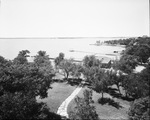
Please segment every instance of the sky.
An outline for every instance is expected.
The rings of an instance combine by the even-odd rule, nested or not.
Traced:
[[[149,26],[150,28],[149,19],[149,0],[1,0],[0,7],[0,38],[5,37],[107,37],[134,36],[138,36],[149,35]]]

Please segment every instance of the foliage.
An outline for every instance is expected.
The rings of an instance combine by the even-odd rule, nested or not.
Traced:
[[[129,45],[131,41],[134,41],[136,39],[134,38],[129,38],[125,39],[113,40],[105,41],[105,43],[113,45],[118,45],[116,44],[123,45]]]
[[[93,55],[89,56],[85,56],[83,60],[83,65],[84,67],[89,68],[95,66],[99,66],[101,62],[97,59],[95,59],[97,58]]]
[[[95,110],[95,107],[91,105],[90,105],[92,101],[92,91],[85,90],[83,94],[84,96],[84,98],[80,98],[80,97],[75,98],[76,107],[75,108],[70,115],[70,119],[73,120],[77,120],[75,119],[82,120],[97,120],[99,119],[97,114]]]
[[[83,74],[85,78],[86,81],[90,83],[93,81],[95,72],[97,69],[98,68],[102,67],[101,66],[101,61],[99,61],[99,60],[95,58],[96,57],[92,55],[90,56],[85,56],[83,60]]]
[[[141,65],[142,63],[142,65],[148,62],[150,57],[150,37],[140,37],[136,38],[130,38],[122,40],[109,41],[108,43],[113,44],[121,44],[121,42],[124,42],[126,46],[126,48],[123,52],[122,50],[121,56],[122,55],[117,66],[118,66],[118,69],[122,70],[124,72],[129,74],[133,72],[133,70],[137,65]]]
[[[37,66],[39,66],[44,63],[48,61],[50,60],[48,59],[50,59],[48,55],[46,55],[46,51],[38,51],[38,53],[35,57],[34,55],[34,61]]]
[[[4,65],[0,67],[0,115],[0,119],[45,119],[52,118],[49,116],[53,116],[53,118],[58,117],[60,117],[49,112],[44,103],[37,103],[36,100],[36,96],[41,96],[39,97],[43,98],[47,97],[47,91],[50,87],[50,84],[52,80],[52,76],[53,76],[52,72],[46,75],[42,71],[41,73],[40,68],[37,67],[35,62],[29,64],[26,58],[28,55],[26,54],[30,52],[28,51],[21,51],[23,52],[19,52],[18,56],[17,56],[12,63],[11,61],[5,62],[0,62]]]
[[[140,65],[141,62],[141,64],[144,63],[148,62],[148,58],[150,57],[150,44],[146,44],[142,43],[143,44],[136,43],[136,44],[132,46],[128,46],[126,50],[125,51],[124,55],[131,55],[135,57],[133,58],[136,58]]]
[[[108,83],[109,78],[108,74],[110,73],[108,71],[107,73],[104,69],[103,71],[102,69],[97,67],[96,69],[95,67],[96,71],[95,69],[94,79],[92,81],[92,89],[99,93],[102,93],[102,100],[103,98],[103,93],[107,91],[108,89],[108,87],[109,83],[108,85],[109,81]]]
[[[140,79],[142,79],[143,83],[144,81],[145,87],[143,88],[147,89],[148,92],[147,93],[148,96],[150,93],[149,89],[150,87],[150,62],[149,62],[144,70],[142,70],[142,72],[140,74]]]
[[[130,55],[123,55],[119,61],[118,68],[123,71],[123,72],[128,73],[128,74],[133,72],[133,68],[134,70],[137,65],[137,60],[134,56]]]
[[[149,91],[150,85],[150,41],[150,37],[144,36],[143,37],[133,38],[123,39],[111,41],[106,41],[105,43],[113,45],[117,45],[118,44],[122,45],[126,45],[126,49],[121,53],[121,59],[118,61],[114,61],[113,65],[111,66],[116,70],[120,70],[124,72],[126,74],[117,76],[114,74],[109,74],[109,80],[111,81],[110,84],[113,85],[111,84],[121,85],[125,91],[125,93],[127,97],[131,97],[135,99],[134,103],[131,106],[129,112],[129,118],[132,120],[148,120],[150,115],[149,106],[149,99],[150,89]],[[139,73],[134,73],[134,70],[137,65],[142,65],[146,68]]]
[[[60,72],[58,73],[64,76],[67,81],[68,79],[68,77],[71,76],[75,78],[78,78],[79,79],[82,73],[82,69],[83,70],[81,65],[76,63],[75,64],[73,59],[64,59],[64,53],[59,53],[59,56],[57,57],[56,58],[54,62],[55,62],[55,65],[57,72]]]
[[[118,69],[128,74],[122,78],[122,83],[121,83],[123,88],[125,89],[127,97],[128,96],[132,96],[133,98],[137,98],[144,97],[149,94],[149,71],[149,60],[148,60],[150,57],[150,38],[148,37],[138,37],[140,38],[133,39],[132,38],[130,42],[127,46],[125,51],[123,52],[122,53],[121,59],[119,61],[115,61],[113,64],[113,68]],[[143,65],[148,67],[140,73],[133,73],[134,68],[140,64],[140,65],[142,64]]]
[[[150,97],[144,97],[146,98],[141,98],[136,100],[132,103],[128,113],[129,117],[130,120],[149,120],[150,118]]]
[[[2,56],[0,56],[0,65],[2,65],[8,61]]]
[[[55,74],[55,72],[51,64],[50,58],[49,57],[46,53],[45,51],[40,51],[39,50],[38,55],[34,56],[34,65],[39,69],[37,70],[45,76],[48,76],[53,77]]]
[[[149,95],[150,93],[149,89],[150,87],[150,74],[149,76],[150,70],[150,65],[148,64],[146,68],[147,69],[145,69],[140,73],[133,73],[127,76],[126,75],[124,80],[123,78],[122,84],[123,88],[124,88],[128,96],[130,96],[136,99],[141,97],[145,97]]]
[[[64,55],[65,57],[64,53],[59,53],[59,56],[55,58],[57,59],[54,60],[55,64],[56,68],[60,63],[63,59],[64,61]]]
[[[23,64],[28,62],[27,57],[29,57],[29,55],[27,54],[31,53],[27,50],[23,50],[19,52],[18,56],[14,59],[14,63],[19,64]]]
[[[73,68],[71,74],[72,76],[79,79],[81,77],[83,70],[83,68],[81,64],[79,64],[73,63]]]
[[[135,98],[139,98],[139,89],[140,91],[139,87],[137,87],[139,84],[138,80],[138,76],[135,74],[131,74],[127,76],[126,76],[124,80],[122,81],[122,85],[125,91],[126,97],[130,97],[128,96]]]
[[[102,99],[103,97],[103,93],[106,92],[109,84],[109,75],[107,74],[110,74],[100,67],[102,66],[101,61],[99,61],[99,60],[94,57],[96,56],[85,56],[85,58],[83,60],[83,73],[86,79],[86,81],[87,81],[92,85],[92,89],[99,93],[102,93]]]
[[[61,61],[59,65],[59,69],[63,70],[62,71],[63,76],[64,75],[66,80],[68,80],[69,74],[70,76],[73,70],[73,66],[74,68],[73,63],[73,59],[65,59]]]
[[[139,45],[137,51],[135,52],[135,56],[138,56],[138,61],[141,63],[147,63],[148,61],[149,56],[150,58],[150,45],[146,44],[142,44],[144,45]]]
[[[0,108],[0,118],[3,119],[37,119],[41,113],[43,111],[39,110],[42,108],[43,104],[41,103],[42,104],[37,104],[35,100],[35,99],[30,96],[21,95],[23,94],[19,92],[13,93],[9,93],[8,91],[7,95],[5,92],[5,94],[1,96],[0,103],[2,104]]]
[[[111,71],[113,70],[109,71],[107,75],[108,75],[109,79],[108,77],[108,81],[109,85],[116,85],[120,94],[121,94],[120,87],[121,85],[122,87],[122,83],[124,79],[124,77],[125,77],[121,71],[115,71],[117,70]]]
[[[54,60],[56,69],[57,71],[58,69],[57,73],[58,71],[60,75],[61,74],[66,78],[64,79],[68,80],[68,78],[71,74],[71,76],[79,78],[81,75],[81,68],[82,70],[81,65],[77,64],[76,65],[73,61],[73,59],[64,59],[64,53],[59,53],[59,56],[55,58],[57,59]]]
[[[94,76],[94,67],[86,68],[88,67],[83,67],[83,72],[82,72],[84,76],[85,80],[86,81],[90,83],[91,83],[94,78],[93,74]]]
[[[111,45],[119,45],[117,44],[122,45],[126,45],[126,47],[131,46],[132,46],[136,43],[139,42],[137,43],[143,44],[141,43],[148,44],[150,43],[149,38],[148,36],[143,36],[141,37],[136,38],[132,37],[134,38],[130,38],[115,40],[110,40],[103,42]]]

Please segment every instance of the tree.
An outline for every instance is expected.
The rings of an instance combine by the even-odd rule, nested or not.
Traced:
[[[96,112],[95,107],[89,104],[93,103],[92,102],[92,91],[85,90],[83,93],[84,97],[85,98],[81,98],[79,97],[75,98],[76,107],[74,109],[71,113],[69,117],[71,120],[77,120],[75,119],[82,120],[99,120],[98,115]]]
[[[132,38],[126,39],[122,42],[128,42],[124,44],[126,44],[126,49],[120,54],[122,55],[120,60],[119,61],[118,65],[119,69],[128,74],[132,73],[136,66],[140,64],[144,65],[144,64],[148,62],[148,60],[150,57],[150,38],[148,37],[140,37],[136,38]],[[120,43],[120,40],[117,42]]]
[[[106,92],[108,88],[108,84],[109,76],[107,74],[109,73],[104,70],[102,70],[102,69],[97,67],[96,69],[95,67],[96,71],[95,69],[94,79],[92,81],[92,89],[99,93],[102,93],[102,99],[103,101],[103,96],[104,92]]]
[[[94,75],[96,71],[94,70],[98,70],[95,68],[100,68],[102,66],[101,61],[95,58],[96,57],[92,55],[90,56],[85,56],[83,60],[83,74],[85,78],[86,81],[90,83],[92,83],[93,78],[94,80]]]
[[[131,55],[123,55],[119,61],[119,62],[118,66],[120,70],[126,73],[128,73],[128,74],[133,72],[133,68],[134,70],[135,68],[136,67],[138,62],[137,61],[137,57],[135,57]]]
[[[131,74],[127,76],[126,75],[124,80],[123,78],[122,85],[126,92],[126,94],[128,97],[132,97],[132,98],[136,99],[147,96],[147,94],[148,96],[150,92],[149,91],[149,86],[150,88],[149,81],[150,79],[148,73],[143,76],[143,73],[133,73]]]
[[[133,43],[132,47],[131,45],[127,47],[125,51],[125,55],[131,55],[135,57],[136,58],[137,58],[138,63],[141,64],[146,63],[148,59],[150,56],[150,44],[146,44],[139,42],[135,42],[137,43]]]
[[[21,52],[18,56],[19,59],[16,58],[14,62],[9,61],[5,63],[3,63],[4,65],[0,67],[0,94],[0,119],[44,119],[57,118],[58,116],[47,111],[49,111],[44,103],[37,103],[36,97],[39,96],[41,97],[39,98],[43,98],[47,97],[47,91],[50,87],[50,84],[52,80],[52,76],[50,75],[45,75],[42,71],[41,73],[37,67],[36,67],[35,63],[28,63],[25,59],[21,59],[26,57],[26,53],[25,55],[23,51],[23,56]]]
[[[150,118],[150,97],[149,96],[147,97],[138,99],[133,102],[130,107],[128,112],[129,118],[129,120],[149,120]]]
[[[141,82],[142,80],[144,85],[143,90],[143,97],[150,95],[150,89],[149,91],[150,85],[150,73],[149,75],[150,71],[150,62],[149,62],[144,70],[141,71],[140,76]]]
[[[24,50],[20,51],[18,55],[14,60],[13,62],[17,64],[23,64],[28,62],[27,57],[29,57],[29,55],[27,54],[31,53],[27,50]]]
[[[53,77],[55,76],[55,73],[53,68],[51,64],[51,62],[49,56],[50,55],[47,55],[45,51],[39,51],[37,55],[35,56],[34,57],[34,65],[37,67],[39,72],[41,72],[44,76],[48,76]]]
[[[70,76],[73,69],[73,59],[65,59],[61,61],[59,65],[59,69],[63,70],[62,71],[63,76],[64,75],[66,80],[68,80],[69,74]]]
[[[79,64],[73,63],[73,68],[71,74],[74,78],[78,78],[79,79],[83,71],[83,67]]]
[[[116,85],[119,92],[121,94],[120,88],[122,85],[122,81],[124,80],[125,76],[126,75],[122,75],[124,74],[120,71],[115,71],[117,70],[113,71],[112,70],[106,73],[109,73],[107,74],[108,76],[108,81],[109,85]]]
[[[57,59],[54,60],[55,64],[56,68],[60,63],[63,59],[64,61],[64,55],[65,57],[64,53],[59,53],[59,56],[55,58]]]
[[[35,62],[37,66],[39,66],[48,61],[50,62],[49,59],[50,61],[49,55],[46,55],[46,51],[38,51],[38,53],[35,57],[34,55],[34,62]]]
[[[95,59],[97,58],[93,55],[89,56],[85,56],[83,60],[83,65],[84,67],[89,68],[95,66],[99,66],[101,62],[97,59]]]
[[[138,45],[137,48],[137,49],[134,54],[136,56],[138,56],[138,60],[141,64],[149,62],[148,61],[149,56],[150,58],[150,45],[146,44],[140,44],[142,45]]]
[[[132,56],[133,60],[137,59],[136,60],[136,62],[139,64],[147,63],[148,61],[149,56],[150,58],[150,38],[148,37],[140,37],[136,39],[134,39],[132,40],[128,46],[127,45],[125,52],[124,50],[124,55],[122,56]]]
[[[4,57],[0,56],[0,65],[1,65],[7,62],[7,61]]]

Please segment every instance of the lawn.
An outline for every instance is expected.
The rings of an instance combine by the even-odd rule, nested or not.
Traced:
[[[67,110],[68,116],[72,110],[73,112],[75,105],[75,103],[74,98],[69,104]],[[83,91],[88,88],[82,88],[80,92],[79,92],[77,96],[82,97],[83,97]]]
[[[96,109],[96,111],[99,116],[99,118],[104,119],[127,119],[127,112],[129,108],[130,104],[130,102],[128,102],[128,101],[116,98],[114,98],[108,94],[106,93],[104,94],[104,98],[107,98],[107,100],[111,100],[111,104],[108,104],[108,103],[101,105],[103,104],[98,103],[98,100],[101,96],[101,94],[97,93],[94,91],[93,92],[93,96],[92,98],[94,102],[92,105],[94,105]],[[69,105],[67,110],[68,114],[74,109],[75,105],[75,104],[74,100],[72,100]],[[85,89],[89,89],[86,87],[84,88],[80,91],[78,95],[79,97],[83,97],[83,92]]]
[[[47,104],[51,111],[56,113],[58,108],[65,99],[74,91],[77,86],[72,86],[68,84],[65,82],[53,82],[55,83],[51,84],[52,89],[49,89],[48,92],[48,97],[44,99],[41,100],[41,99],[36,100],[39,102],[42,101],[46,103],[47,103]]]

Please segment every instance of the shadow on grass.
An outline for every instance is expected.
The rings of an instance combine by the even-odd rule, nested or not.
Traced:
[[[53,79],[52,83],[53,82],[62,83],[66,81],[59,79]]]
[[[115,88],[108,88],[108,89],[107,93],[111,95],[113,97],[117,98],[128,101],[131,102],[129,101],[134,101],[134,98],[129,97],[125,96],[124,96],[118,92],[119,91]]]
[[[49,109],[45,108],[44,108],[42,112],[42,114],[41,114],[39,119],[46,120],[64,120],[61,118],[63,117],[53,112],[50,112]]]
[[[108,105],[110,105],[118,109],[121,108],[122,108],[122,105],[121,107],[119,103],[114,101],[113,99],[107,98],[99,98],[98,100],[98,104],[99,103],[103,105],[108,103]]]
[[[72,86],[76,86],[80,85],[80,84],[82,80],[82,79],[69,78],[66,80],[68,81],[67,84],[70,84]]]
[[[116,88],[110,88],[109,86],[107,93],[114,97],[119,98],[123,95],[121,94],[120,94]]]

